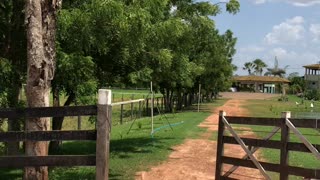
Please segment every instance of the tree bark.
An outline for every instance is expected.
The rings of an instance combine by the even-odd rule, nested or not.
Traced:
[[[45,107],[49,106],[49,97],[51,84],[51,80],[53,79],[55,67],[55,56],[56,58],[55,45],[56,19],[56,13],[62,2],[61,0],[28,0],[26,2],[25,13],[27,32],[27,57],[28,61],[26,95],[29,107]],[[40,141],[36,142],[32,141],[26,141],[26,145],[25,152],[27,156],[46,156],[48,153],[48,142]],[[26,120],[25,131],[46,131],[50,129],[50,118],[34,118]],[[24,173],[24,179],[32,180],[36,179],[39,180],[48,180],[48,168],[43,166],[41,167],[26,167]]]

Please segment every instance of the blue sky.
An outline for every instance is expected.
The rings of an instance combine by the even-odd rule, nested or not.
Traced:
[[[240,0],[240,11],[237,15],[232,15],[225,12],[211,18],[215,20],[216,26],[222,34],[229,28],[234,32],[234,36],[238,38],[236,47],[237,52],[232,63],[238,66],[238,71],[234,74],[243,75],[247,75],[247,71],[242,70],[244,63],[259,58],[263,60],[270,67],[274,67],[274,59],[277,55],[280,69],[288,64],[287,75],[293,72],[299,72],[300,76],[304,74],[304,70],[303,65],[319,63],[320,59],[320,0]],[[212,0],[211,2],[216,2]]]

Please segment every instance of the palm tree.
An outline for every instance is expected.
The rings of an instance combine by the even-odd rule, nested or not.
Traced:
[[[263,75],[268,76],[272,75],[275,76],[284,77],[285,73],[286,75],[286,69],[290,66],[288,65],[283,68],[279,68],[278,65],[278,60],[276,56],[275,58],[275,63],[273,68],[267,68],[268,71]]]
[[[253,74],[252,73],[252,69],[254,68],[254,64],[251,62],[246,62],[244,65],[243,70],[247,70],[249,75]]]
[[[253,62],[254,70],[256,71],[254,71],[256,75],[258,75],[262,76],[263,68],[266,68],[267,66],[267,64],[260,59],[255,59]]]

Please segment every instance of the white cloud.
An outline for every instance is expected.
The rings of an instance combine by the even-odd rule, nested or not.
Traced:
[[[275,44],[292,44],[304,38],[304,35],[305,29],[303,25],[304,21],[304,18],[300,16],[297,16],[291,19],[287,19],[286,21],[274,26],[272,32],[269,33],[265,36],[264,41],[268,44],[270,45]]]
[[[250,0],[255,4],[261,4],[269,2],[285,2],[287,3],[295,6],[306,7],[314,5],[320,4],[320,0]]]
[[[252,0],[254,4],[263,4],[267,2],[267,0]]]
[[[305,51],[307,52],[298,52],[291,50],[287,50],[283,48],[279,47],[280,48],[275,48],[270,50],[268,53],[269,58],[272,58],[267,61],[268,66],[273,68],[274,64],[274,58],[276,55],[279,63],[279,67],[282,68],[288,65],[287,74],[289,74],[293,72],[299,72],[300,76],[304,74],[304,70],[303,65],[313,64],[317,62],[319,58],[319,54],[314,54],[316,53]]]
[[[311,24],[309,29],[313,37],[313,41],[316,42],[320,42],[320,24]]]
[[[305,7],[314,5],[319,4],[320,4],[320,0],[286,0],[287,2],[294,5],[295,6],[300,6]]]

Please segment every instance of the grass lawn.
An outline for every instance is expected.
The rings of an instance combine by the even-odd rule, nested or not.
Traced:
[[[168,155],[172,151],[171,147],[182,143],[187,138],[196,138],[206,130],[196,126],[211,114],[209,110],[216,106],[219,106],[225,102],[225,100],[219,100],[212,104],[205,104],[201,105],[201,112],[195,112],[196,106],[186,112],[182,112],[174,114],[166,114],[167,119],[163,116],[157,116],[154,120],[154,127],[157,128],[168,125],[168,122],[175,125],[172,131],[169,127],[161,129],[154,134],[153,139],[151,136],[151,122],[150,118],[145,118],[137,120],[133,125],[131,131],[128,133],[131,122],[125,124],[112,127],[110,150],[110,179],[134,179],[134,174],[138,171],[147,170],[152,166],[156,165],[167,159]],[[58,168],[51,168],[49,173],[50,179],[58,180],[63,179],[95,179],[95,167],[72,167],[70,168],[60,167]],[[75,155],[86,154],[95,154],[95,142],[77,142],[72,141],[68,142],[63,142],[62,149],[58,154],[71,154]],[[0,174],[2,179],[21,179],[22,170],[1,169]]]
[[[278,101],[277,99],[265,100],[248,100],[245,106],[250,112],[250,116],[255,117],[280,117],[282,111],[291,111],[292,114],[291,117],[299,116],[297,115],[301,114],[306,113],[310,115],[314,114],[315,115],[320,112],[320,102],[314,102],[314,108],[310,108],[311,101],[304,101],[302,105],[301,99],[294,96],[289,96],[289,100],[286,102]],[[289,164],[293,166],[315,169],[320,169],[320,161],[315,158],[316,157],[309,153],[296,152],[290,151],[289,156]],[[299,128],[299,131],[312,143],[316,144],[320,144],[320,131],[315,129]],[[263,148],[262,153],[263,157],[269,162],[275,163],[279,163],[280,159],[280,151],[278,150]],[[266,136],[274,127],[256,126],[245,126],[251,128],[257,136],[262,137]],[[301,142],[295,134],[290,134],[290,142]],[[280,131],[271,139],[276,140],[280,140]],[[273,178],[278,179],[277,175],[274,173],[272,173]],[[290,179],[298,179],[300,178],[292,176]],[[299,102],[299,105],[296,105],[296,102]]]

